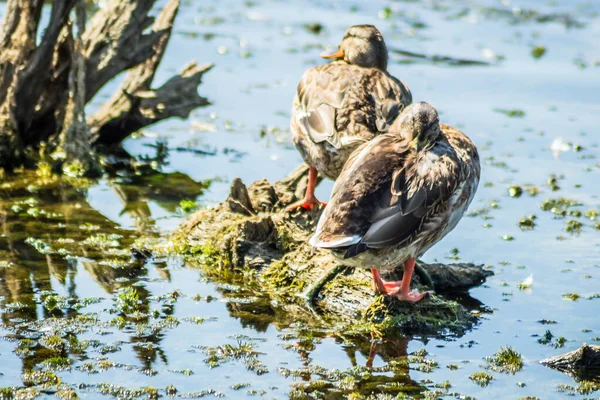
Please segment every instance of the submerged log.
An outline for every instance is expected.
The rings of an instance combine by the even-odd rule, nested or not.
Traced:
[[[327,320],[352,322],[373,308],[373,303],[384,302],[384,317],[404,333],[437,334],[450,331],[458,333],[470,328],[476,321],[474,314],[459,304],[444,297],[443,293],[465,291],[482,283],[492,272],[472,264],[456,264],[448,265],[419,263],[423,272],[414,276],[413,286],[433,286],[438,294],[418,304],[410,304],[389,299],[374,297],[370,276],[366,270],[343,267],[328,251],[313,248],[306,243],[314,230],[322,209],[318,207],[310,211],[289,213],[284,208],[302,195],[307,182],[307,166],[303,165],[295,170],[286,178],[272,185],[263,179],[246,187],[239,178],[233,181],[229,198],[216,207],[198,211],[179,227],[171,239],[175,248],[200,264],[212,279],[226,283],[233,270],[245,277],[250,270],[258,274],[257,282],[246,282],[250,286],[258,284],[262,293],[269,293],[275,301],[281,304],[292,303],[305,307],[312,302]],[[403,271],[399,268],[387,275],[387,279],[400,279]]]
[[[150,14],[157,0],[110,0],[85,23],[85,0],[59,0],[52,2],[49,22],[39,43],[36,43],[44,0],[8,0],[0,44],[0,168],[12,169],[21,164],[32,164],[38,149],[44,147],[50,152],[61,150],[58,154],[66,153],[67,160],[74,158],[80,159],[98,145],[113,147],[141,128],[171,117],[186,117],[193,109],[209,104],[208,100],[198,95],[197,90],[203,76],[213,65],[198,66],[193,62],[159,88],[152,88],[153,80],[170,38],[174,22],[181,0],[168,0],[155,22]],[[104,107],[87,121],[89,130],[83,117],[83,104],[89,103],[104,85],[124,71],[128,71],[124,82]],[[72,17],[78,15],[77,40],[74,41]],[[89,142],[71,146],[72,142]]]
[[[584,343],[579,349],[556,356],[541,360],[540,363],[544,365],[568,374],[578,379],[585,379],[591,376],[596,377],[600,376],[600,346],[594,345],[589,345]]]

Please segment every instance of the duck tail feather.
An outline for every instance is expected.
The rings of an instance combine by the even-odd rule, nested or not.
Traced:
[[[321,232],[317,231],[309,240],[309,244],[314,247],[324,248],[331,249],[342,248],[350,246],[360,242],[361,237],[357,235],[347,236],[335,235],[329,234],[325,232]]]

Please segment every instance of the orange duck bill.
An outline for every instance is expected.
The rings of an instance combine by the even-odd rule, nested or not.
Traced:
[[[321,53],[320,57],[327,59],[343,59],[345,54],[344,53],[342,50],[338,50],[337,52],[329,54],[327,53]]]

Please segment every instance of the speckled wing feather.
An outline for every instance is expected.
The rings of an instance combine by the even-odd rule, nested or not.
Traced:
[[[393,246],[409,239],[418,233],[425,220],[432,215],[449,200],[462,178],[460,162],[454,150],[445,139],[440,141],[431,150],[417,154],[408,149],[408,144],[396,135],[386,134],[378,137],[359,148],[345,166],[344,170],[334,185],[332,197],[320,220],[316,233],[310,242],[317,247],[346,249],[345,257],[352,257],[370,248],[383,248]]]
[[[386,132],[396,118],[405,107],[412,103],[412,95],[408,87],[401,81],[389,75],[389,79],[382,79],[376,80],[375,90],[373,94],[376,102],[376,120],[377,130],[381,132]]]
[[[385,72],[374,68],[364,68],[340,62],[335,62],[310,69],[303,76],[298,86],[293,112],[298,124],[304,135],[316,143],[327,142],[338,149],[350,141],[369,140],[373,134],[386,130],[405,106],[411,103],[412,99],[411,93],[405,85]]]

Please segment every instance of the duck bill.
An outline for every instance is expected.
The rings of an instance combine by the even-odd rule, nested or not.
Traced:
[[[320,56],[323,58],[328,59],[343,59],[344,57],[344,53],[342,50],[338,50],[337,52],[330,54],[326,53],[322,53]]]

